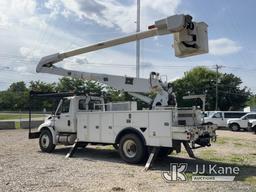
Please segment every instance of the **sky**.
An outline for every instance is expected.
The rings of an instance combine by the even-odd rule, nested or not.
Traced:
[[[47,82],[53,82],[58,80],[59,76],[36,73],[35,69],[41,57],[59,52],[63,52],[132,33],[136,31],[136,0],[35,0],[0,0],[0,90],[5,90],[12,82],[23,81],[28,83],[32,80],[39,80]],[[147,39],[141,41],[141,77],[147,78],[152,70],[158,72],[172,81],[183,76],[185,72],[196,66],[205,66],[212,70],[216,64],[223,66],[219,72],[228,73],[233,73],[241,78],[244,86],[246,86],[256,93],[255,75],[256,71],[256,55],[255,40],[256,28],[254,20],[254,9],[256,5],[256,0],[212,0],[141,0],[141,29],[144,30],[155,21],[176,14],[190,14],[195,21],[203,21],[208,24],[209,46],[209,53],[186,58],[178,58],[174,56],[174,51],[172,47],[173,35],[160,36]],[[97,51],[70,58],[59,64],[63,67],[82,71],[132,76],[136,76],[136,55],[135,42]]]

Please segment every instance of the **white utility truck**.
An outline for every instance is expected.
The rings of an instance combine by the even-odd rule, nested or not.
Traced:
[[[208,52],[208,41],[207,26],[204,22],[197,23],[192,21],[192,17],[188,15],[174,15],[158,21],[147,30],[123,37],[99,43],[63,53],[59,53],[44,57],[40,61],[36,69],[38,73],[45,73],[96,81],[121,91],[126,92],[134,97],[143,101],[148,104],[149,108],[144,110],[137,110],[136,102],[114,103],[105,103],[104,96],[98,96],[87,94],[80,96],[76,96],[66,97],[61,100],[55,114],[51,116],[38,128],[38,132],[34,133],[30,132],[29,138],[39,138],[39,144],[42,151],[47,152],[52,152],[57,144],[73,145],[70,152],[67,156],[71,156],[77,147],[85,146],[88,144],[107,144],[114,145],[118,150],[123,160],[129,163],[138,163],[149,157],[149,163],[157,153],[166,155],[175,150],[180,153],[181,144],[183,144],[190,156],[194,156],[191,148],[210,146],[210,141],[216,138],[215,130],[217,126],[211,125],[202,125],[201,118],[201,112],[195,109],[178,110],[175,97],[170,83],[162,81],[158,73],[152,72],[148,79],[114,75],[84,72],[64,69],[54,64],[66,58],[85,53],[130,42],[147,38],[158,35],[174,34],[174,47],[176,56],[181,57],[203,54]],[[156,94],[153,99],[144,95],[152,92]],[[191,120],[186,122],[186,118]]]

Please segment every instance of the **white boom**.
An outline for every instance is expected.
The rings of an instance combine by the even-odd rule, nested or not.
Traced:
[[[37,73],[46,73],[64,76],[68,76],[88,80],[93,80],[107,85],[119,90],[127,92],[136,97],[148,103],[152,103],[151,99],[137,93],[148,93],[152,91],[156,92],[157,94],[152,105],[154,106],[158,105],[167,106],[168,104],[169,95],[172,91],[171,87],[165,82],[164,84],[160,79],[158,73],[152,72],[149,79],[104,74],[84,72],[69,70],[60,67],[56,67],[54,64],[67,58],[86,53],[131,42],[159,35],[164,35],[174,33],[179,33],[179,42],[175,41],[174,44],[176,53],[178,49],[179,56],[181,57],[205,53],[208,52],[208,45],[207,41],[200,39],[197,34],[202,34],[202,30],[206,30],[201,25],[208,26],[205,24],[192,22],[192,16],[180,14],[168,17],[164,19],[155,22],[155,24],[149,27],[149,30],[118,38],[98,43],[66,52],[53,54],[42,58],[39,63],[36,69]],[[204,38],[208,36],[205,34]]]

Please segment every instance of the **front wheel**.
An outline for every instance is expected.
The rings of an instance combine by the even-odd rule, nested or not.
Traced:
[[[252,132],[253,130],[256,135],[256,124],[253,128],[252,126]]]
[[[233,131],[239,131],[240,130],[240,126],[236,123],[234,123],[230,125],[230,129]]]
[[[119,152],[122,159],[128,163],[134,164],[139,163],[144,160],[144,158],[146,154],[146,148],[145,146],[139,137],[135,134],[129,134],[125,135],[121,138],[119,146]]]
[[[39,144],[41,151],[45,152],[50,153],[54,150],[56,145],[54,144],[53,143],[53,138],[51,132],[48,130],[43,130],[40,135],[39,140]]]

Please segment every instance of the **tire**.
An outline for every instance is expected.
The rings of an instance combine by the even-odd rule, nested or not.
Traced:
[[[146,148],[144,144],[140,138],[135,134],[125,134],[121,139],[119,145],[119,153],[121,157],[124,161],[128,163],[135,164],[142,162],[145,158],[146,154]]]
[[[240,129],[240,128],[239,124],[235,123],[234,123],[230,125],[230,129],[233,131],[239,131]]]
[[[42,132],[40,134],[39,141],[39,145],[42,152],[45,152],[50,153],[54,150],[56,145],[54,144],[53,143],[53,138],[51,132],[48,130],[42,130]]]
[[[252,126],[252,131],[253,131],[255,135],[256,133],[256,124],[253,128]]]
[[[159,151],[157,156],[160,157],[166,157],[173,152],[173,148],[167,147],[161,147]]]

